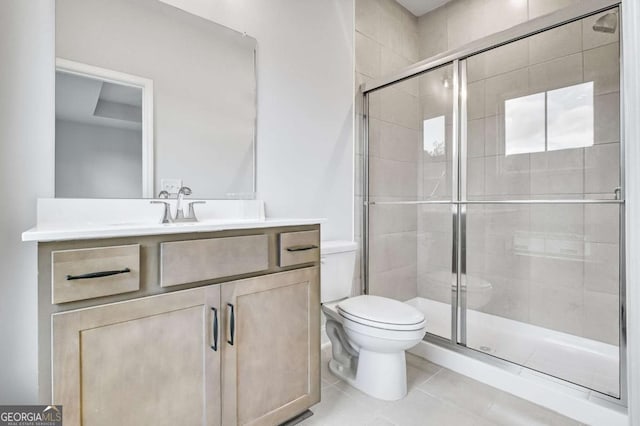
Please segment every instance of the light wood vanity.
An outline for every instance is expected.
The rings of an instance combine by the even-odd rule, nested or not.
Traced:
[[[278,425],[302,413],[320,400],[320,284],[319,263],[320,225],[294,226],[81,240],[38,242],[39,281],[39,366],[41,403],[63,404],[64,423],[68,425]]]

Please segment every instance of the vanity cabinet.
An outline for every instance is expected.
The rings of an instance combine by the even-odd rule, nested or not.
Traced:
[[[56,282],[51,254],[67,250],[85,250],[130,243],[130,239],[48,243],[39,246],[40,284],[48,284],[48,291],[40,291],[40,301],[50,301],[40,311],[41,327],[49,327],[41,335],[44,349],[50,349],[50,357],[42,349],[40,354],[41,380],[50,375],[50,393],[41,387],[41,403],[63,404],[64,422],[71,425],[278,425],[302,413],[320,400],[320,283],[319,256],[300,258],[300,263],[280,268],[281,233],[292,229],[266,229],[256,239],[251,231],[193,235],[194,244],[173,245],[188,240],[177,235],[138,238],[140,287],[138,291],[51,305]],[[215,256],[214,247],[233,241],[254,243],[246,252],[263,251],[261,256],[249,256],[248,274],[162,287],[163,272],[183,268],[189,272],[189,261],[204,264],[203,256],[180,255],[186,264],[177,264],[174,259],[163,267],[162,258],[170,253],[165,247],[188,247],[203,246]],[[85,281],[93,287],[112,286],[109,276]],[[293,232],[306,232],[309,226]],[[206,267],[201,269],[212,276]],[[241,256],[234,261],[241,264]]]
[[[134,291],[139,290],[140,285],[139,270],[140,249],[138,244],[124,246],[55,251],[51,252],[52,285],[52,303],[56,304]],[[84,271],[105,271],[103,276],[95,276],[85,274]]]
[[[225,315],[225,340],[222,344],[222,380],[223,424],[228,425],[242,424],[277,425],[297,415],[320,399],[320,378],[317,373],[320,367],[320,328],[320,300],[318,268],[314,267],[224,284],[221,287],[221,298]]]
[[[320,396],[319,369],[319,285],[317,267],[312,267],[102,306],[53,315],[53,400],[64,407],[65,423],[83,425],[225,425],[277,425],[299,414],[318,401]]]
[[[211,307],[219,306],[219,286],[210,286],[102,306],[56,314],[52,316],[53,363],[53,401],[64,406],[64,423],[72,425],[178,425],[220,425],[220,352],[211,349],[213,320]]]

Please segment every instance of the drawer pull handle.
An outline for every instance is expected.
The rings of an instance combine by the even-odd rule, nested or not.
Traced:
[[[288,247],[286,249],[287,251],[292,252],[304,251],[313,249],[317,249],[318,247],[317,245],[309,244],[307,245],[299,245]]]
[[[66,280],[77,280],[104,277],[131,272],[130,268],[125,268],[121,270],[115,270],[95,272],[79,275],[66,275]]]
[[[235,320],[234,305],[229,303],[227,304],[228,310],[230,307],[229,322],[229,334],[230,338],[227,342],[232,346],[234,345],[235,322]]]
[[[210,308],[213,312],[213,322],[212,326],[213,332],[213,343],[210,348],[217,352],[218,332],[218,320],[217,309],[213,307]]]

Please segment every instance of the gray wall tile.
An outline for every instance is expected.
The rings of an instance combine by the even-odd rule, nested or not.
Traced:
[[[596,95],[620,91],[620,60],[619,43],[606,44],[607,45],[584,51],[584,77],[585,81],[594,81],[594,91]]]
[[[471,199],[552,198],[603,196],[610,198],[619,176],[619,89],[618,34],[595,33],[591,28],[597,16],[471,57],[468,62],[468,192]],[[467,217],[467,269],[470,275],[485,279],[493,285],[492,299],[480,311],[610,343],[617,343],[617,274],[618,206],[586,205],[497,206],[469,206]],[[381,121],[371,120],[372,195],[384,199],[407,199],[451,196],[451,92],[444,89],[444,81],[451,76],[451,68],[435,71],[371,95],[370,114]],[[356,0],[356,30],[368,39],[356,44],[357,82],[394,72],[416,61],[572,4],[579,0],[531,0],[506,4],[503,0],[455,0],[417,19],[392,0]],[[450,304],[451,250],[451,210],[449,206],[394,207],[377,205],[371,217],[372,259],[371,292],[403,300],[419,295]],[[505,156],[504,100],[585,82],[595,81],[595,147]],[[446,155],[431,157],[422,150],[422,120],[442,115],[446,117]],[[603,320],[597,320],[601,308]]]

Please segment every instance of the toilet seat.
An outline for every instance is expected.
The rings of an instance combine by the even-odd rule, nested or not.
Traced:
[[[402,330],[395,330],[385,329],[359,323],[346,318],[343,318],[342,324],[346,332],[349,331],[373,338],[381,339],[388,342],[393,341],[399,342],[402,341],[419,341],[424,337],[426,330],[424,326],[420,329]]]
[[[423,313],[411,306],[399,301],[382,297],[369,295],[364,295],[351,298],[337,304],[338,314],[346,320],[365,326],[384,330],[407,331],[416,331],[423,330],[425,326],[425,319]]]

